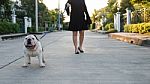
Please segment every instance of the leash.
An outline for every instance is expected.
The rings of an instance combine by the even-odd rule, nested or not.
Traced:
[[[17,61],[24,57],[25,56],[22,56],[18,58],[4,65],[0,67],[0,70],[4,68]]]
[[[46,36],[49,32],[44,32],[42,36],[39,38],[41,39]]]

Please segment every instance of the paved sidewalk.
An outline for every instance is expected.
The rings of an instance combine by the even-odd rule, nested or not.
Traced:
[[[55,32],[47,34],[41,41],[43,45],[44,49],[44,53],[46,60],[46,66],[45,68],[41,68],[39,67],[37,58],[32,58],[32,64],[27,68],[23,68],[21,67],[23,63],[23,58],[20,59],[5,67],[1,69],[0,70],[0,84],[150,84],[150,51],[149,53],[150,48],[148,47],[144,47],[130,44],[112,39],[108,38],[108,36],[97,33],[91,32],[86,32],[85,36],[84,47],[85,53],[77,55],[74,54],[73,43],[72,44],[71,32],[67,32],[65,31],[63,32]],[[23,56],[23,52],[22,48],[23,42],[23,38],[19,38],[21,39],[8,40],[4,41],[0,41],[0,66],[3,66]]]

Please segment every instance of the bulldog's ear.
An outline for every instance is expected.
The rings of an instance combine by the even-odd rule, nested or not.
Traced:
[[[37,40],[39,41],[39,40],[36,35],[34,35]]]

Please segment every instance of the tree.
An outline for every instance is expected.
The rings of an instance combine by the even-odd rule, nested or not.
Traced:
[[[39,3],[39,9],[38,7],[39,13],[39,24],[40,22],[39,26],[44,26],[45,22],[46,21],[50,21],[50,17],[48,13],[49,13],[47,7],[46,8],[45,4],[41,3]]]
[[[107,5],[106,9],[107,12],[116,13],[117,11],[117,0],[108,0],[108,7]]]
[[[2,5],[7,6],[9,4],[10,0],[1,0],[0,3],[0,7]]]
[[[135,0],[131,0],[131,2],[134,7],[134,12],[133,10],[134,17],[131,19],[133,19],[133,23],[137,23],[146,22],[150,22],[150,10],[149,5],[150,7],[150,1],[146,0],[139,0],[141,1]],[[137,20],[138,19],[140,20]]]
[[[96,10],[95,8],[93,15],[92,13],[92,17],[91,17],[94,24],[96,21],[100,21],[98,20],[99,16],[99,10]]]
[[[11,7],[12,1],[8,0],[1,0],[0,3],[0,10],[4,9],[3,10],[3,14],[1,10],[0,12],[0,17],[8,20],[10,18],[11,14]]]
[[[24,15],[25,14],[24,16],[31,17],[34,24],[35,24],[35,0],[20,0],[22,5],[22,10],[26,10],[25,11]],[[22,16],[22,18],[23,18],[23,17]]]
[[[122,14],[126,13],[126,9],[128,8],[132,10],[134,9],[133,5],[131,4],[130,0],[122,0],[121,5],[121,9],[120,10]]]
[[[145,3],[150,2],[149,0],[131,0],[131,3],[133,4],[137,3],[140,4],[142,3],[143,4],[147,4]]]
[[[22,8],[24,10],[25,10],[24,16],[31,17],[32,18],[32,22],[35,27],[35,0],[21,0]],[[50,17],[49,14],[50,16],[48,9],[45,5],[46,4],[41,3],[44,1],[42,0],[38,0],[38,12],[39,16],[38,14],[39,22],[39,26],[44,27],[45,21],[50,21]]]

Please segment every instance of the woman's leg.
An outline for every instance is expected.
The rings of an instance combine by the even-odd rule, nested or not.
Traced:
[[[82,49],[84,37],[84,30],[83,30],[78,32],[80,33],[79,40],[79,46],[80,50],[84,50]]]
[[[75,49],[75,53],[78,51],[77,44],[78,46],[77,42],[77,38],[78,32],[77,31],[73,31],[73,41]]]

